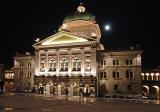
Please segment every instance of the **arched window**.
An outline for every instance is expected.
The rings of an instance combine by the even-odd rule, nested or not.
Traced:
[[[113,65],[119,65],[119,60],[113,60]]]
[[[114,70],[112,73],[113,78],[116,78],[116,72]]]
[[[56,71],[56,60],[53,58],[52,57],[49,61],[49,71]]]
[[[68,60],[66,58],[62,58],[60,61],[61,68],[60,71],[68,71]]]
[[[126,70],[126,78],[132,79],[133,77],[134,79],[134,75],[132,71],[130,70]]]
[[[104,74],[104,79],[107,79],[107,75],[105,71]]]
[[[103,63],[103,65],[106,65],[106,60],[104,60]]]
[[[45,61],[43,60],[45,60],[42,56],[40,64],[40,72],[45,72]]]
[[[129,70],[127,70],[126,73],[126,78],[129,78]]]
[[[132,65],[132,59],[126,59],[126,65]]]
[[[112,77],[115,78],[119,78],[120,73],[119,72],[114,70],[112,73]]]
[[[72,61],[73,68],[72,66],[73,69],[71,70],[76,71],[80,71],[81,69],[81,62],[80,58],[75,57]]]
[[[105,79],[107,79],[107,76],[106,72],[100,72],[100,80]]]

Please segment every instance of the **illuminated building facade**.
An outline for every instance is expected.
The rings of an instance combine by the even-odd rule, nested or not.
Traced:
[[[14,73],[13,69],[7,69],[9,70],[5,70],[4,73],[4,82],[5,80],[4,88],[5,92],[15,91],[14,78]]]
[[[31,91],[33,89],[34,79],[35,69],[34,62],[35,64],[34,59],[34,55],[33,57],[30,53],[26,52],[26,54],[18,54],[18,52],[14,58],[14,75],[15,73],[14,77],[15,89],[17,91]]]
[[[144,96],[147,96],[151,98],[152,99],[159,99],[160,97],[160,68],[155,68],[157,69],[147,69],[143,70],[141,74],[142,84],[142,92]]]
[[[66,16],[64,20],[57,33],[43,40],[37,42],[32,46],[35,48],[35,52],[33,69],[35,69],[34,76],[34,89],[39,93],[44,93],[48,94],[77,96],[78,95],[84,95],[88,96],[91,95],[95,96],[101,93],[104,94],[120,94],[118,93],[128,94],[132,93],[136,94],[140,93],[141,85],[140,81],[141,65],[141,56],[142,52],[137,50],[138,51],[110,51],[104,50],[103,46],[100,42],[101,34],[99,26],[95,20],[95,16],[90,13],[86,11],[85,7],[81,5],[77,7],[77,11],[74,13]],[[20,73],[19,69],[15,67],[18,75]],[[15,57],[16,62],[19,62],[19,57]],[[19,83],[21,81],[17,80]]]

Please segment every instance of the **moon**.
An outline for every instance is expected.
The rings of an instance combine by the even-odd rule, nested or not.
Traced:
[[[110,29],[110,25],[107,24],[105,27],[105,30],[109,31]]]

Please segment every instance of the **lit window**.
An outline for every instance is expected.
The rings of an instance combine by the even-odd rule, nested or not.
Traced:
[[[80,58],[75,57],[72,61],[73,67],[73,71],[80,71],[81,69],[81,62]]]
[[[56,71],[56,60],[53,58],[52,57],[49,61],[49,71]]]
[[[60,69],[61,67],[60,71],[68,71],[68,60],[66,58],[62,58],[60,61],[60,67],[61,65]]]

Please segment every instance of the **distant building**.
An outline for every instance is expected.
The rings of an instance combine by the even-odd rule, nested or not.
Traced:
[[[148,96],[154,99],[159,99],[160,97],[160,68],[155,68],[157,69],[144,69],[141,74],[142,84],[142,91],[145,96]]]
[[[127,50],[126,51],[122,50],[112,51],[104,50],[102,51],[98,51],[97,59],[98,65],[98,75],[99,89],[99,93],[114,94],[131,94],[129,95],[135,94],[139,94],[139,93],[141,90],[141,82],[140,78],[141,70],[141,56],[142,52],[141,51],[137,51]]]
[[[4,82],[5,80],[4,88],[5,92],[8,92],[15,91],[14,77],[14,73],[13,68],[11,69],[5,70],[4,75]]]
[[[26,52],[26,54],[17,54],[14,58],[14,72],[15,76],[14,74],[15,90],[18,91],[31,91],[33,87],[34,81],[35,68],[34,61],[34,55],[33,57],[30,53]]]
[[[112,95],[117,94],[125,95],[132,94],[139,94],[141,91],[141,79],[140,75],[141,71],[141,59],[142,51],[138,50],[124,50],[112,51],[104,50],[103,46],[100,42],[101,34],[99,26],[96,22],[95,16],[90,13],[86,11],[85,7],[81,5],[77,9],[75,13],[66,16],[62,24],[59,28],[59,31],[53,35],[41,41],[37,40],[33,46],[35,49],[35,56],[30,54],[22,55],[18,55],[14,57],[14,65],[15,81],[16,91],[20,90],[22,91],[34,89],[38,93],[42,93],[58,95],[66,95],[75,96],[82,95],[87,96],[91,95],[95,96],[101,94],[108,94]]]

